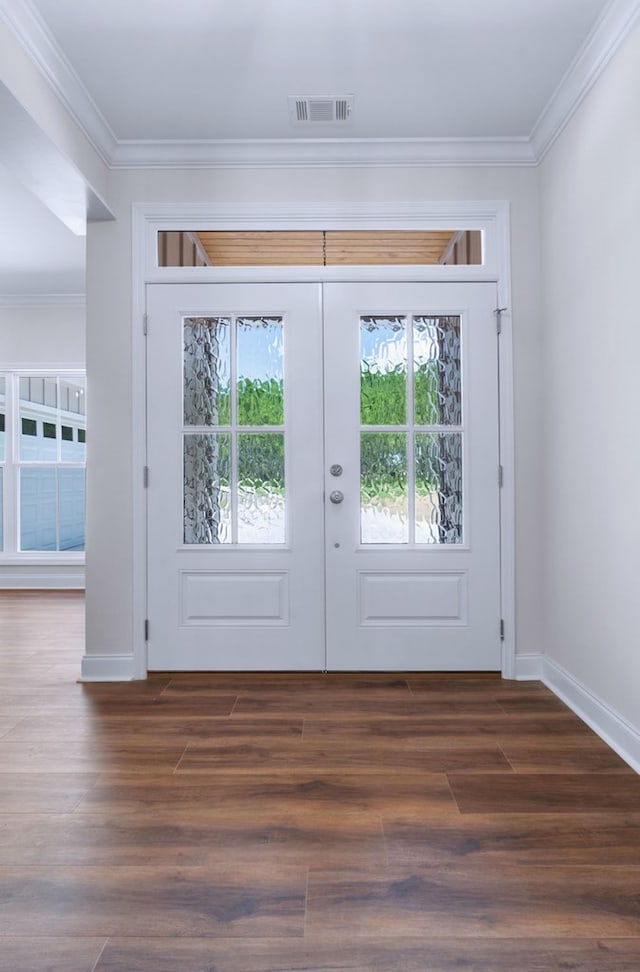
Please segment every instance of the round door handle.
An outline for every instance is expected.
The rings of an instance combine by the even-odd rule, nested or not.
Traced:
[[[331,491],[329,498],[332,503],[337,505],[343,502],[344,496],[343,492],[339,490]]]

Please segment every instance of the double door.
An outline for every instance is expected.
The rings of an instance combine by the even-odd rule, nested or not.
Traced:
[[[150,670],[496,670],[500,668],[499,589],[498,386],[494,319],[495,289],[491,284],[276,283],[272,284],[160,284],[149,286],[147,354],[148,426],[148,593]]]

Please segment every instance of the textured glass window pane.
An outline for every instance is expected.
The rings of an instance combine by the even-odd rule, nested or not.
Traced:
[[[230,425],[230,322],[228,318],[188,318],[184,320],[183,337],[184,397],[184,425],[189,426],[205,426]]]
[[[85,470],[81,468],[58,468],[58,549],[62,551],[83,551],[85,547]]]
[[[20,549],[24,551],[55,551],[57,547],[56,526],[57,501],[56,492],[56,468],[23,468],[20,473]]]
[[[238,543],[285,543],[285,478],[284,435],[279,433],[238,434]]]
[[[231,542],[230,465],[230,434],[201,434],[195,433],[184,435],[184,544],[218,544]]]
[[[403,433],[362,433],[361,438],[361,543],[405,543],[409,540],[408,517],[407,436]]]
[[[283,348],[283,323],[281,318],[260,318],[246,317],[237,319],[237,400],[238,424],[242,426],[257,426],[282,425],[284,421],[284,371]]]
[[[417,317],[413,318],[414,340],[415,421],[417,425],[460,425],[462,420],[461,403],[460,323],[459,316],[443,317]]]
[[[361,400],[361,422],[365,425],[399,425],[406,423],[407,375],[407,343],[405,318],[397,317],[360,317]]]
[[[416,434],[415,449],[416,477],[416,542],[436,544],[459,544],[463,542],[463,514],[462,433],[457,433]]]

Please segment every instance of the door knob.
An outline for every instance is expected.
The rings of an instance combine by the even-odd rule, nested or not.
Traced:
[[[344,496],[343,492],[339,490],[331,491],[329,498],[332,503],[337,505],[343,502]]]

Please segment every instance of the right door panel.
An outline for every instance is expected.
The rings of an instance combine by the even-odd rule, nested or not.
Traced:
[[[327,669],[338,670],[500,670],[499,587],[498,382],[494,284],[326,284],[324,288],[325,351]]]

